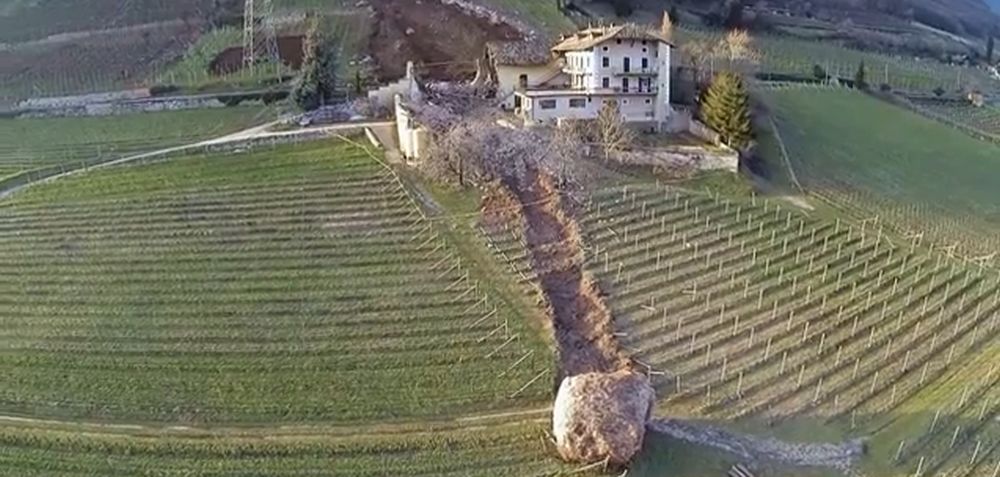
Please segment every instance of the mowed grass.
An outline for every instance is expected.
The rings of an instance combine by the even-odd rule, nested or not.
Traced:
[[[171,146],[191,143],[215,137],[273,120],[273,110],[259,106],[245,106],[230,108],[164,112],[88,118],[0,119],[0,178],[21,172],[57,165],[67,165],[104,158],[108,159]]]
[[[183,423],[372,422],[430,418],[544,406],[552,380],[543,378],[553,364],[547,347],[521,319],[466,279],[462,261],[421,217],[398,183],[361,149],[335,141],[240,155],[192,157],[158,164],[103,171],[35,187],[0,207],[0,373],[5,377],[0,393],[0,413],[45,417]]]
[[[540,27],[544,30],[550,33],[557,33],[570,31],[574,29],[573,22],[558,9],[557,2],[551,2],[532,0],[488,0],[492,3],[499,7],[518,14],[524,19]]]
[[[28,477],[153,475],[164,476],[292,476],[363,477],[416,475],[441,476],[521,477],[567,475],[571,467],[554,458],[542,422],[495,423],[488,427],[462,428],[432,432],[393,433],[345,436],[319,429],[315,434],[263,436],[247,435],[227,437],[213,436],[146,435],[140,436],[91,431],[86,433],[36,428],[0,428],[0,466],[6,474]]]
[[[867,220],[876,217],[914,233],[923,232],[924,238],[941,245],[961,244],[970,253],[992,253],[1000,219],[1000,147],[971,137],[957,129],[851,90],[794,87],[782,89],[763,89],[759,94],[775,120],[797,177],[809,191],[827,196],[838,205]],[[772,157],[771,164],[782,164],[782,159]],[[777,148],[766,148],[774,154]]]

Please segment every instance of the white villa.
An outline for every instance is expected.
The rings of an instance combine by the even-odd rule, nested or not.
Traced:
[[[630,24],[615,26],[592,27],[563,38],[549,50],[535,42],[511,42],[490,44],[487,48],[487,58],[491,65],[503,108],[516,112],[528,124],[544,124],[566,119],[594,119],[605,102],[616,101],[626,122],[661,130],[673,114],[670,105],[670,81],[671,43],[656,32],[646,28]]]

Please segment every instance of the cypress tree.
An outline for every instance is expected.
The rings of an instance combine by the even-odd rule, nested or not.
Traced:
[[[749,97],[743,80],[739,75],[729,72],[724,72],[717,74],[706,93],[701,105],[701,115],[704,122],[719,134],[723,143],[740,150],[749,144],[752,134],[752,130],[749,106]]]
[[[312,23],[305,40],[302,68],[291,93],[292,100],[301,108],[305,110],[313,110],[332,101],[335,93],[337,60],[335,46],[319,31],[317,23]]]
[[[992,35],[990,35],[987,42],[986,53],[986,58],[987,64],[992,64],[993,59],[994,47],[994,39]]]
[[[859,65],[858,69],[855,74],[854,80],[854,84],[855,88],[860,89],[867,89],[866,76],[866,71],[864,61],[862,60]]]

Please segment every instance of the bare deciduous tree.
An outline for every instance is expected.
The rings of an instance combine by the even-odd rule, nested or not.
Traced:
[[[620,110],[618,103],[615,101],[606,101],[599,112],[595,122],[599,142],[604,152],[605,160],[609,160],[614,153],[620,152],[626,149],[631,145],[635,138],[635,132],[627,126]]]
[[[706,80],[705,71],[706,64],[711,57],[713,48],[712,45],[704,41],[694,40],[683,43],[681,47],[681,52],[688,65],[692,69],[695,83],[701,83]]]
[[[729,32],[716,43],[711,53],[713,57],[724,61],[728,70],[735,72],[744,72],[758,62],[760,58],[760,53],[754,48],[752,36],[746,30],[740,29],[734,29]]]
[[[664,11],[661,22],[660,33],[662,37],[668,40],[672,40],[674,27],[673,22],[668,12]]]

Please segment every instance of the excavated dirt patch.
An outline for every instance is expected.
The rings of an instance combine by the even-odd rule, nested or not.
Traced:
[[[223,75],[238,72],[243,66],[243,46],[235,46],[226,49],[219,53],[212,61],[209,66],[210,73],[217,75]],[[294,69],[300,69],[303,59],[303,48],[304,36],[300,35],[295,35],[291,36],[282,36],[277,39],[277,44],[280,58],[283,63]]]
[[[475,71],[474,61],[483,55],[485,45],[488,41],[521,39],[522,35],[516,28],[502,23],[496,24],[487,19],[474,16],[453,5],[447,5],[438,0],[371,0],[371,6],[375,9],[377,27],[373,31],[370,44],[371,52],[378,65],[378,74],[383,79],[395,79],[404,76],[407,60],[420,64],[437,65],[426,70],[423,76],[433,79],[451,79],[467,75]]]

